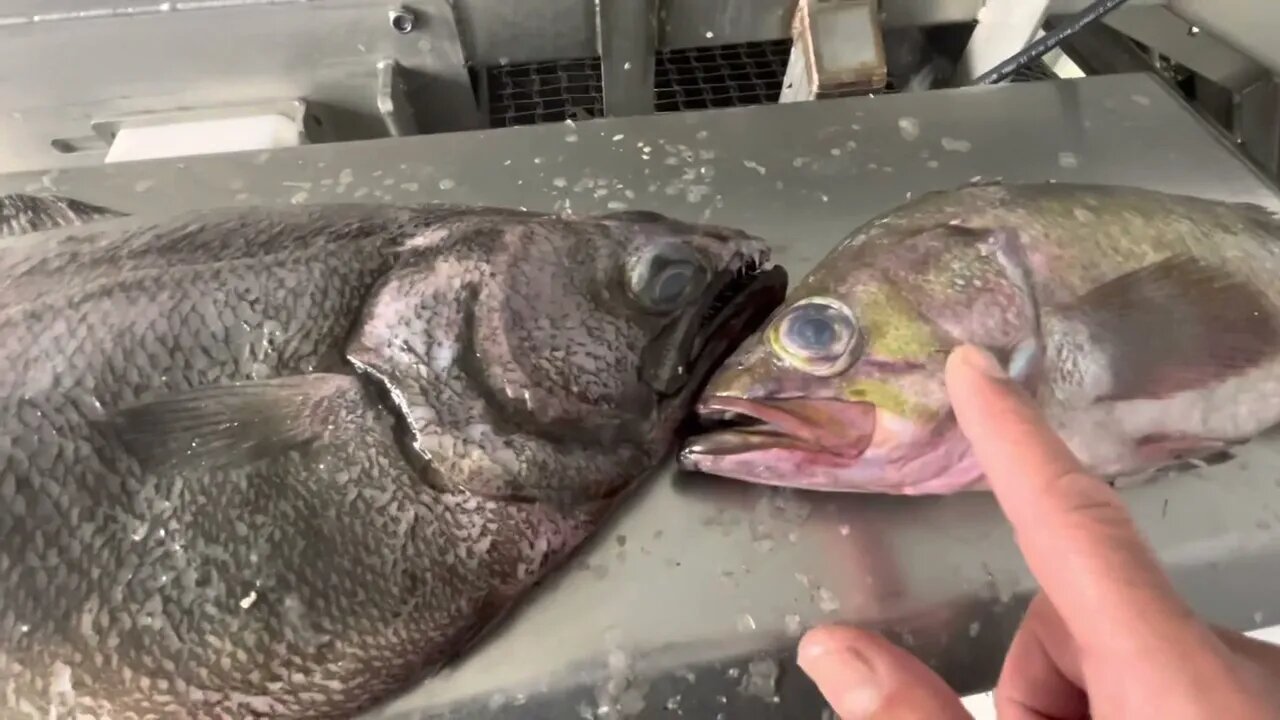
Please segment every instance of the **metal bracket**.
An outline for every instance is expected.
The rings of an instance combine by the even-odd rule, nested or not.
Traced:
[[[655,105],[655,57],[658,29],[658,0],[595,0],[595,7],[598,47],[601,58],[604,112],[608,116],[639,115],[652,113]]]
[[[383,60],[377,64],[378,82],[376,103],[379,111],[386,125],[388,134],[396,137],[418,134],[416,118],[407,98],[402,68],[395,60]]]
[[[309,143],[385,138],[389,131],[452,132],[484,127],[451,0],[413,0],[402,5],[369,0],[195,0],[171,3],[131,3],[126,0],[6,0],[0,14],[0,67],[29,67],[29,72],[0,73],[0,172],[93,165],[103,161],[114,123],[154,120],[181,110],[203,116],[244,117],[246,107],[279,105],[305,98],[304,128]],[[383,99],[377,94],[385,79],[378,62],[388,60],[396,63],[391,99],[395,124],[389,126]],[[419,108],[412,125],[405,123],[404,108]],[[300,111],[281,110],[292,119]]]
[[[882,89],[887,81],[886,61],[877,0],[799,0],[792,23],[793,48],[779,102],[790,102],[862,94]]]
[[[1036,38],[1049,12],[1050,0],[988,0],[978,14],[978,21],[956,71],[955,83],[968,84],[1023,49]]]
[[[278,115],[286,118],[297,127],[301,144],[328,142],[332,137],[323,129],[330,125],[326,120],[324,109],[312,107],[303,99],[285,99],[283,100],[169,111],[143,112],[111,115],[90,121],[90,128],[96,136],[109,145],[120,131],[127,128],[141,128],[201,121],[231,119],[241,117],[268,115]]]

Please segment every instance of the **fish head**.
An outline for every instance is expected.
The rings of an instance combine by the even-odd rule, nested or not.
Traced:
[[[1017,236],[1002,231],[945,224],[917,226],[874,226],[853,235],[800,280],[759,332],[746,342],[710,380],[696,410],[709,431],[688,440],[680,457],[686,469],[760,483],[820,490],[896,494],[943,494],[969,488],[982,479],[953,415],[943,379],[947,354],[961,342],[975,342],[996,350],[1015,348],[1036,330]]]
[[[638,343],[630,348],[636,372],[629,368],[616,377],[619,384],[634,384],[669,408],[660,419],[664,422],[682,419],[707,379],[744,339],[754,332],[785,297],[787,278],[785,268],[771,264],[769,248],[763,240],[739,229],[709,224],[692,224],[652,212],[616,212],[602,218],[605,224],[628,240],[618,245],[622,252],[610,262],[619,272],[606,271],[602,285],[611,286],[612,312],[631,323]]]
[[[670,451],[707,377],[785,298],[787,271],[771,263],[769,247],[762,239],[733,228],[687,222],[653,212],[627,211],[589,217],[521,216],[487,228],[465,252],[477,251],[481,270],[466,270],[454,249],[447,262],[433,258],[428,276],[409,276],[414,288],[451,282],[459,320],[426,319],[442,329],[403,337],[416,351],[404,361],[407,371],[420,375],[441,370],[448,385],[469,385],[483,401],[483,411],[457,411],[465,426],[454,431],[466,442],[443,439],[436,409],[416,435],[432,462],[454,478],[477,474],[474,468],[506,463],[483,474],[525,478],[507,484],[554,483],[567,495],[591,498],[613,495]],[[439,337],[460,338],[441,351]],[[456,447],[476,448],[474,458],[457,451]],[[468,271],[478,276],[470,282],[458,279]],[[462,404],[445,396],[438,405]],[[374,357],[366,366],[385,361]]]
[[[582,330],[563,339],[586,354],[607,334],[623,341],[609,345],[614,351],[606,364],[597,358],[577,366],[579,377],[569,384],[578,386],[592,382],[611,388],[604,395],[612,409],[628,411],[632,435],[652,437],[670,433],[687,415],[708,377],[746,337],[753,333],[785,297],[787,271],[771,263],[769,246],[761,239],[737,228],[684,221],[650,211],[621,211],[598,217],[598,223],[612,242],[597,243],[594,266],[578,266],[591,274],[579,283],[597,311],[581,316]]]

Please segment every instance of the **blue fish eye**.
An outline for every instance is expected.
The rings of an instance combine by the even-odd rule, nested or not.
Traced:
[[[835,340],[838,332],[834,324],[830,318],[813,315],[795,320],[789,327],[789,338],[799,346],[811,351],[822,351],[828,349]]]
[[[856,322],[851,312],[841,304],[821,298],[805,301],[795,306],[782,317],[777,336],[782,351],[805,370],[823,371],[836,367],[844,360],[848,359],[855,347],[859,332]]]
[[[709,274],[700,261],[695,251],[684,245],[672,242],[651,247],[629,262],[628,276],[629,290],[633,298],[649,309],[660,312],[670,312],[680,307],[691,299],[708,282]]]
[[[695,268],[687,263],[670,264],[661,271],[652,284],[651,298],[655,304],[665,306],[679,302],[683,297],[691,284],[694,276]]]

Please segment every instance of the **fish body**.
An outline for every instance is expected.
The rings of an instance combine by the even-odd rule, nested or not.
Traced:
[[[281,208],[230,208],[154,217],[96,217],[78,225],[27,223],[0,245],[0,666],[0,704],[4,717],[347,717],[382,701],[454,659],[587,537],[640,477],[661,461],[709,370],[783,299],[785,272],[767,267],[767,246],[744,232],[636,212],[575,219],[497,208],[324,205]]]
[[[943,379],[945,357],[961,342],[988,348],[1037,401],[1086,468],[1113,481],[1139,481],[1186,459],[1200,459],[1256,437],[1280,423],[1280,222],[1265,208],[1127,187],[1057,183],[1010,185],[988,183],[926,194],[859,227],[792,288],[787,299],[761,330],[713,377],[698,406],[706,423],[726,425],[689,440],[681,453],[685,468],[755,482],[836,491],[918,495],[985,489],[985,480],[950,410]]]

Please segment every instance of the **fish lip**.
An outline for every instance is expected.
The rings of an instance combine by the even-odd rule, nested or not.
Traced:
[[[720,422],[722,426],[691,437],[681,452],[682,459],[691,460],[696,456],[717,455],[732,455],[768,449],[791,449],[851,461],[858,460],[866,454],[875,433],[876,409],[872,403],[831,399],[783,398],[754,399],[722,395],[712,395],[701,400],[696,407],[697,416],[706,424]],[[734,423],[725,428],[724,422]]]

